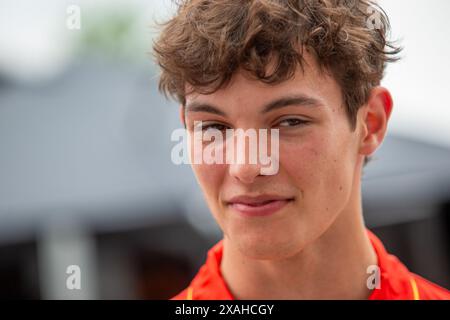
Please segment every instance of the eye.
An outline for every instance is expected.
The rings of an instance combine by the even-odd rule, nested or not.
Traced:
[[[308,124],[310,122],[299,118],[285,118],[277,123],[276,126],[279,127],[297,127]]]
[[[224,131],[229,128],[225,125],[220,123],[210,122],[202,122],[202,123],[196,126],[195,128],[199,130],[206,131],[210,129],[215,129],[220,131]]]

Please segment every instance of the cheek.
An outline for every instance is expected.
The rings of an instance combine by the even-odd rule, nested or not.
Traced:
[[[208,202],[213,201],[218,198],[219,193],[226,171],[226,165],[206,164],[193,164],[192,167],[193,171],[200,186],[208,201]]]
[[[300,138],[295,142],[280,143],[280,164],[292,181],[302,192],[305,196],[316,201],[318,197],[331,200],[336,195],[348,188],[345,184],[349,184],[347,180],[349,163],[349,146],[346,140],[330,133],[331,134],[312,134],[307,137]]]
[[[297,180],[303,180],[306,182],[315,177],[326,168],[327,159],[331,156],[332,151],[330,147],[330,143],[326,139],[311,135],[307,137],[300,137],[295,141],[289,140],[291,141],[280,142],[280,160],[282,167],[288,171],[289,175]]]
[[[217,195],[219,191],[221,184],[223,180],[223,176],[226,169],[224,164],[206,164],[204,160],[204,151],[206,147],[201,141],[194,141],[193,135],[190,131],[188,137],[189,141],[188,145],[189,151],[189,158],[191,163],[191,167],[194,173],[195,177],[201,188],[209,204],[214,197],[217,199]]]

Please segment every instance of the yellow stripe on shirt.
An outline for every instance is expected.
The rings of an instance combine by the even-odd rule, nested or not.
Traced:
[[[187,291],[187,295],[186,300],[193,300],[193,289],[192,287],[188,287]]]
[[[411,277],[410,282],[413,292],[413,300],[420,300],[419,290],[418,289],[417,284],[414,278],[412,278]]]

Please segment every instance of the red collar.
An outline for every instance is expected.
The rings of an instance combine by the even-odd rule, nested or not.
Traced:
[[[426,297],[445,297],[450,298],[450,294],[446,290],[435,285],[409,272],[407,268],[394,256],[388,253],[381,242],[370,230],[366,231],[378,258],[378,266],[380,269],[380,288],[372,291],[369,300],[418,299]],[[206,263],[200,269],[188,288],[172,299],[217,300],[234,300],[234,299],[223,278],[220,270],[220,266],[223,252],[223,240],[221,240],[208,251]],[[432,292],[425,295],[427,290]]]

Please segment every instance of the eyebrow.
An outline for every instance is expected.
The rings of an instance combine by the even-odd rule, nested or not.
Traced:
[[[212,105],[206,103],[196,102],[195,101],[185,106],[185,113],[192,112],[203,112],[210,113],[222,116],[226,116],[226,113],[222,111],[218,108]]]
[[[302,94],[293,95],[279,98],[265,105],[262,109],[262,113],[267,113],[274,110],[290,106],[297,106],[318,107],[324,104],[323,102],[315,98]],[[219,108],[213,105],[207,103],[197,102],[195,101],[185,106],[185,113],[192,112],[205,112],[214,114],[222,116],[226,116],[226,113]]]
[[[318,107],[324,104],[323,102],[315,98],[301,94],[299,95],[294,95],[281,98],[269,103],[264,107],[262,112],[265,113],[278,109],[285,107],[292,106],[297,106]]]

